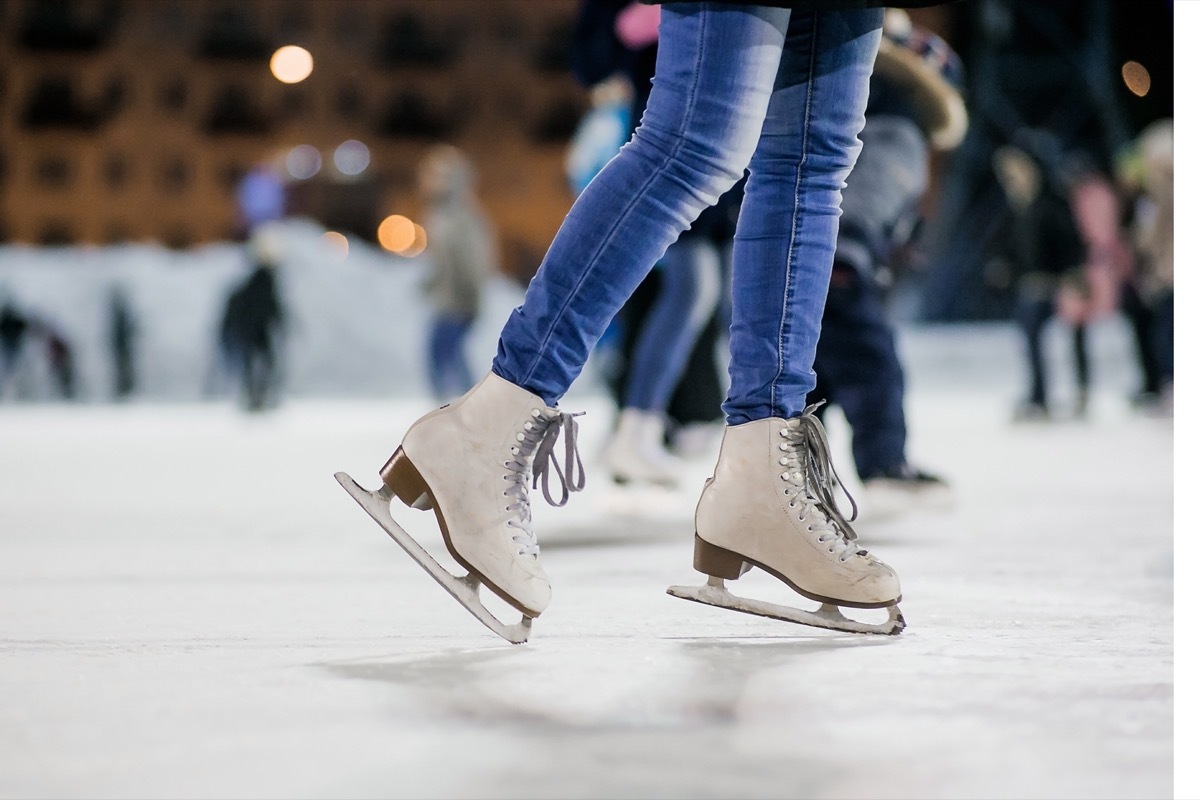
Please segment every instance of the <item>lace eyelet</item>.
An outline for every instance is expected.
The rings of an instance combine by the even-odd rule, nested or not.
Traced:
[[[533,426],[531,422],[526,422],[523,427],[524,427],[524,430],[529,431],[527,430],[532,430]]]
[[[782,480],[788,480],[789,474],[790,473],[785,472],[780,475],[780,476]]]
[[[518,441],[525,441],[525,437],[526,438],[524,433],[518,433],[516,437]]]

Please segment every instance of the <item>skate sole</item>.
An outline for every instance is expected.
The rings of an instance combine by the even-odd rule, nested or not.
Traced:
[[[386,485],[377,491],[366,490],[344,472],[337,472],[334,477],[347,492],[405,552],[417,562],[433,579],[450,593],[470,613],[496,634],[514,644],[526,643],[531,632],[532,616],[524,612],[522,620],[515,624],[503,624],[483,605],[479,592],[481,581],[493,591],[494,587],[464,564],[468,572],[463,576],[453,575],[416,542],[392,516],[389,509],[390,500],[395,495]],[[497,591],[497,595],[516,606],[506,595]],[[451,554],[461,565],[461,560],[450,547]]]
[[[836,604],[823,603],[817,611],[807,611],[767,602],[740,597],[729,592],[721,578],[711,577],[705,586],[672,586],[667,589],[667,594],[682,599],[748,614],[814,627],[848,633],[878,635],[897,635],[905,629],[906,623],[897,605],[888,606],[889,618],[885,623],[865,623],[845,617]]]
[[[736,579],[749,570],[750,566],[757,567],[776,578],[804,597],[826,605],[866,609],[886,608],[896,606],[902,599],[902,594],[891,600],[873,603],[854,602],[825,596],[810,592],[799,586],[782,573],[762,563],[734,551],[709,543],[697,535],[695,537],[695,550],[694,569],[713,578]]]

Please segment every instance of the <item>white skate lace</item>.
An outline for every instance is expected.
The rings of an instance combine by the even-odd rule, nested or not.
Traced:
[[[577,425],[574,418],[580,414],[560,413],[547,414],[535,408],[517,436],[517,443],[510,449],[514,458],[503,463],[508,472],[503,476],[513,484],[502,492],[513,499],[513,503],[505,507],[506,511],[518,511],[517,519],[508,521],[508,525],[520,531],[512,537],[520,546],[519,555],[536,555],[541,551],[532,529],[531,512],[528,491],[531,484],[536,491],[540,479],[543,495],[549,504],[556,507],[564,506],[570,493],[583,489],[585,484],[584,468],[576,447]],[[566,469],[565,474],[553,450],[561,429],[564,433]],[[557,501],[551,496],[548,479],[551,465],[558,476],[562,494]]]
[[[814,412],[820,407],[820,403],[808,406],[800,417],[788,420],[780,434],[786,440],[778,445],[783,454],[778,463],[788,468],[780,477],[794,485],[784,490],[785,496],[791,497],[790,508],[802,507],[798,518],[807,524],[809,530],[818,534],[817,541],[825,544],[843,563],[855,555],[868,555],[855,542],[857,535],[850,523],[841,513],[833,496],[835,483],[850,501],[852,509],[851,520],[857,518],[857,504],[844,486],[833,467],[827,439],[823,427]]]

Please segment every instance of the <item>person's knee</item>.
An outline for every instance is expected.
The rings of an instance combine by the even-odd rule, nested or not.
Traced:
[[[691,187],[706,200],[709,205],[713,204],[742,178],[754,154],[759,131],[731,107],[729,111],[730,118],[737,121],[723,125],[720,131],[709,131],[698,125],[669,129],[647,122],[639,127],[630,143],[626,146],[643,159],[648,167],[663,165],[678,180]]]

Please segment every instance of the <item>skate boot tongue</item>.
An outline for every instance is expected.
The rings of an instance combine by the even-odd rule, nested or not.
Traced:
[[[850,521],[857,518],[857,505],[833,467],[828,441],[821,423],[814,413],[821,403],[807,406],[801,417],[787,420],[786,426],[779,432],[787,441],[779,447],[787,453],[780,462],[791,469],[780,477],[796,485],[794,489],[785,490],[785,494],[795,496],[805,507],[802,518],[806,518],[812,513],[816,518],[809,523],[827,530],[818,541],[833,543],[837,539],[843,546],[843,560],[853,555],[867,553],[851,543],[858,539]],[[850,520],[844,518],[833,495],[835,484],[850,502],[852,511]]]

